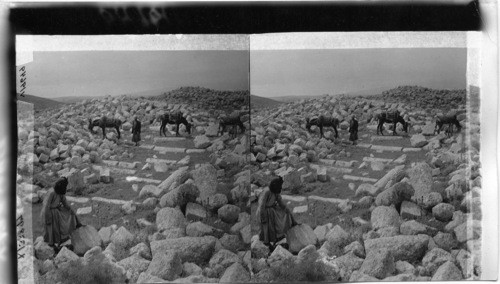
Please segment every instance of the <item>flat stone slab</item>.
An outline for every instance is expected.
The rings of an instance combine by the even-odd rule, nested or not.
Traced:
[[[147,158],[146,161],[148,163],[159,163],[174,164],[178,162],[175,160],[162,159],[152,158]]]
[[[186,152],[188,154],[201,154],[206,153],[206,149],[187,149]]]
[[[118,165],[120,167],[129,169],[133,169],[138,167],[139,162],[135,162],[131,163],[127,162],[119,162]]]
[[[297,202],[305,202],[307,199],[307,197],[301,196],[295,196],[285,195],[281,195],[283,200]]]
[[[133,176],[129,176],[125,179],[129,182],[139,182],[150,183],[159,184],[163,181],[159,180],[146,178],[137,177]]]
[[[138,146],[141,148],[147,149],[151,150],[155,148],[155,145],[142,144]]]
[[[382,158],[370,157],[365,157],[364,156],[363,161],[368,162],[380,162],[389,163],[393,161],[393,159]]]
[[[104,167],[97,165],[92,165],[92,167],[94,170],[98,170],[109,169],[111,173],[122,174],[135,175],[137,171],[136,170],[120,168],[112,167]]]
[[[118,161],[108,160],[103,160],[102,162],[107,165],[110,166],[117,166],[119,162]]]
[[[344,174],[343,179],[347,180],[360,181],[371,183],[374,183],[378,181],[378,179],[363,177],[349,175],[345,175]]]
[[[403,150],[401,151],[406,152],[417,152],[422,151],[422,148],[403,148]]]
[[[66,199],[70,202],[81,203],[85,203],[89,202],[90,199],[85,197],[79,197],[67,196],[66,194]]]
[[[76,212],[77,215],[83,215],[90,214],[92,211],[92,207],[90,206],[88,207],[86,207],[78,208]]]
[[[371,139],[373,141],[385,141],[398,140],[404,138],[401,136],[372,136]]]
[[[184,137],[157,137],[153,139],[154,143],[165,142],[173,142],[186,140],[186,138]],[[159,132],[159,129],[158,130]]]
[[[337,167],[326,167],[327,173],[327,174],[331,175],[332,174],[348,174],[352,172],[353,170],[353,169]]]
[[[319,162],[326,165],[333,166],[348,168],[353,167],[354,163],[354,161],[348,161],[336,160],[324,159],[320,159]]]
[[[167,147],[163,147],[155,146],[154,150],[157,151],[159,151],[161,153],[171,152],[172,153],[184,153],[186,152],[186,148]]]
[[[357,147],[366,148],[371,148],[372,145],[370,144],[364,143],[360,143],[356,145]]]
[[[108,203],[119,205],[122,205],[128,202],[129,202],[129,200],[111,199],[104,198],[100,197],[92,197],[91,199],[94,201],[96,201]],[[135,202],[134,204],[140,204],[136,202]]]
[[[308,205],[304,205],[302,206],[298,206],[293,209],[292,213],[295,214],[306,213],[308,210]]]
[[[364,225],[365,225],[369,223],[370,222],[363,219],[360,217],[355,217],[353,219],[352,217],[352,221],[356,224],[361,226]]]
[[[309,200],[313,200],[325,202],[334,203],[336,204],[341,203],[346,201],[346,199],[331,198],[327,198],[313,195],[308,197]]]
[[[376,145],[372,145],[371,148],[372,150],[379,151],[402,151],[402,149],[403,147],[396,146],[392,146]]]

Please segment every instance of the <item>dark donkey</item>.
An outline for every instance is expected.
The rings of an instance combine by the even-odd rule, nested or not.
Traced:
[[[322,115],[318,116],[320,117],[311,118],[313,119],[306,118],[306,127],[309,132],[311,131],[311,126],[315,125],[319,127],[320,131],[321,138],[325,137],[324,136],[323,131],[323,127],[333,127],[333,128],[335,132],[335,138],[338,138],[338,132],[337,128],[338,128],[340,122],[339,119],[332,117],[326,117]]]
[[[166,125],[169,124],[175,124],[176,126],[176,136],[179,136],[179,126],[180,124],[184,124],[188,133],[191,134],[191,126],[192,126],[183,115],[183,113],[179,111],[175,111],[177,112],[167,113],[160,115],[157,119],[161,120],[160,133],[160,137],[162,134],[162,132],[165,137],[166,135]]]
[[[101,128],[103,133],[103,140],[106,136],[105,131],[105,128],[115,128],[117,132],[119,140],[121,136],[119,128],[121,127],[122,123],[122,121],[118,119],[114,118],[108,118],[105,116],[102,117],[97,119],[91,120],[93,119],[89,118],[89,127],[88,127],[91,133],[96,134],[93,130],[93,128],[97,126]]]
[[[241,115],[239,113],[237,114],[233,114],[228,116],[224,116],[220,117],[219,122],[219,127],[218,136],[220,132],[221,136],[225,130],[227,126],[233,126],[233,127],[237,126],[241,129],[241,133],[245,133],[245,128],[243,123],[241,119]],[[237,128],[234,132],[235,137],[237,134]]]
[[[404,120],[399,111],[395,111],[391,112],[384,112],[377,115],[376,116],[377,121],[378,119],[377,134],[385,135],[383,133],[383,124],[386,123],[393,123],[393,135],[396,135],[396,127],[397,123],[401,123],[403,127],[403,131],[408,132],[408,123]]]
[[[435,134],[437,130],[438,135],[439,134],[445,124],[448,124],[448,129],[447,133],[449,137],[453,134],[452,127],[454,124],[457,128],[458,132],[460,132],[462,127],[459,122],[456,115],[452,115],[450,116],[437,116],[436,119],[435,131],[434,132]]]

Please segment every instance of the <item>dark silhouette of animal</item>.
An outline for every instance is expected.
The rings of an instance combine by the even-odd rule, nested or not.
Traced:
[[[384,136],[383,131],[383,124],[386,123],[393,123],[393,135],[396,135],[396,127],[397,123],[401,123],[403,127],[403,131],[408,132],[408,128],[409,124],[404,120],[399,111],[394,111],[392,112],[383,112],[379,114],[375,117],[378,121],[377,132],[377,136],[379,133]]]
[[[179,126],[180,124],[184,124],[188,133],[191,134],[191,126],[192,126],[183,115],[183,113],[179,111],[175,111],[177,112],[167,113],[160,115],[157,119],[160,120],[161,121],[160,132],[160,136],[162,136],[162,132],[165,137],[166,135],[166,125],[169,124],[173,125],[174,123],[176,126],[176,136],[179,136]],[[150,124],[152,124],[156,119],[153,119]]]
[[[448,128],[446,132],[449,137],[453,134],[453,126],[454,124],[457,128],[458,132],[460,132],[462,127],[459,122],[456,115],[452,115],[450,116],[437,116],[436,118],[436,122],[434,134],[437,132],[439,134],[445,124],[448,124]]]
[[[97,126],[101,128],[103,133],[103,140],[106,136],[105,129],[108,128],[115,128],[117,132],[119,140],[121,136],[119,128],[121,127],[122,123],[122,121],[118,119],[114,118],[107,118],[106,116],[100,117],[102,118],[91,120],[93,119],[89,118],[89,125],[88,127],[91,133],[96,134],[94,133],[93,128]]]
[[[241,115],[238,113],[239,114],[234,114],[227,116],[223,116],[219,118],[219,130],[217,135],[221,134],[222,135],[225,130],[227,126],[233,126],[234,137],[235,136],[237,135],[237,128],[235,130],[235,126],[240,128],[242,134],[243,133],[245,132],[245,128],[243,123],[241,119]]]
[[[311,118],[313,119],[306,118],[306,128],[310,133],[311,129],[311,126],[315,125],[319,127],[320,131],[320,137],[322,138],[324,137],[323,130],[324,127],[332,127],[334,130],[335,134],[335,138],[338,138],[338,131],[337,129],[340,123],[339,119],[331,117],[326,117],[322,115],[318,116],[320,117]]]

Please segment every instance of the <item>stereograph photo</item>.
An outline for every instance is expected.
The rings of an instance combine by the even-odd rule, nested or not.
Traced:
[[[23,241],[30,247],[19,261],[19,279],[33,279],[38,283],[154,283],[166,281],[197,282],[213,282],[249,279],[250,247],[250,208],[247,204],[249,199],[250,172],[248,168],[249,138],[249,97],[247,36],[228,37],[230,44],[224,44],[224,36],[164,37],[154,50],[138,50],[136,44],[144,43],[145,37],[121,37],[106,50],[92,50],[92,44],[107,38],[74,38],[65,42],[64,50],[36,50],[57,43],[57,39],[42,37],[33,39],[32,61],[23,65],[29,84],[23,94],[19,94],[19,150],[17,185],[19,211],[27,207],[23,219],[30,229]]]
[[[488,193],[496,190],[495,174],[484,167],[486,139],[494,134],[484,132],[484,99],[481,81],[481,49],[479,32],[374,33],[320,33],[241,35],[92,36],[16,36],[18,130],[17,184],[18,274],[23,283],[210,283],[430,281],[490,280],[498,255],[488,247],[498,247],[484,236],[492,226],[486,225]]]
[[[257,282],[325,281],[336,282],[462,280],[477,280],[481,278],[482,178],[480,155],[480,91],[476,75],[479,67],[475,48],[468,48],[464,39],[460,45],[447,46],[432,40],[440,36],[455,42],[461,38],[449,34],[433,35],[412,47],[398,42],[402,39],[413,40],[409,34],[396,36],[375,33],[370,35],[257,35],[252,37],[250,54],[252,106],[252,153],[255,166],[252,175],[252,196],[259,200],[252,204],[252,234],[260,234],[252,243],[252,268]],[[351,45],[348,40],[364,44]]]

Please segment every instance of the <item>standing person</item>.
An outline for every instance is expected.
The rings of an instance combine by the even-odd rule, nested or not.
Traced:
[[[260,230],[259,239],[272,251],[277,242],[278,242],[284,238],[287,231],[292,227],[297,224],[290,211],[284,203],[280,194],[282,189],[283,180],[281,176],[272,180],[268,189],[266,189],[260,194],[259,203],[256,213],[256,217],[260,219]]]
[[[53,189],[50,189],[44,200],[41,215],[42,222],[44,225],[44,241],[54,248],[57,244],[56,250],[60,247],[62,243],[68,240],[72,231],[82,226],[74,211],[68,203],[65,196],[67,189],[68,181],[66,177],[61,177],[55,184]]]
[[[354,145],[356,144],[356,140],[358,140],[358,122],[355,116],[353,115],[351,119],[349,129],[350,135],[349,140],[353,142],[351,143]]]
[[[141,128],[141,123],[138,119],[136,115],[134,118],[134,120],[132,126],[132,135],[133,133],[132,141],[135,142],[135,146],[138,146],[138,142],[142,139],[140,138]]]

